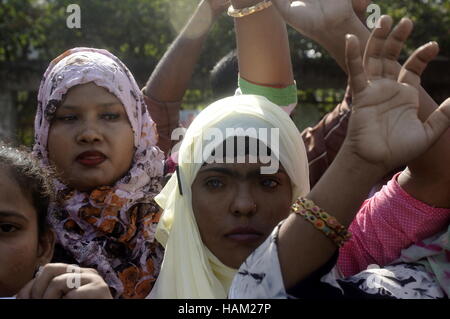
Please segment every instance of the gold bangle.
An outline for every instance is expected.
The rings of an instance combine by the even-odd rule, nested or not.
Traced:
[[[232,17],[237,18],[239,18],[244,17],[263,10],[270,7],[273,3],[269,0],[264,0],[252,6],[244,8],[239,9],[235,9],[231,4],[229,8],[228,9],[227,14]]]

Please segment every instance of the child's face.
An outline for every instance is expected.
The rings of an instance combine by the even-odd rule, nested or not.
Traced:
[[[111,185],[124,176],[131,166],[134,152],[134,139],[133,132],[124,107],[116,96],[110,93],[106,89],[91,82],[86,84],[75,86],[69,90],[64,100],[57,110],[50,127],[48,142],[48,149],[50,161],[55,165],[63,180],[66,184],[81,191],[88,191],[100,186]]]
[[[37,213],[31,202],[31,200],[24,195],[18,184],[7,169],[0,166],[0,274],[0,297],[6,297],[15,295],[26,283],[32,279],[34,273],[38,266],[43,265],[49,262],[53,251],[53,242],[52,238],[43,235],[39,241],[38,232]]]

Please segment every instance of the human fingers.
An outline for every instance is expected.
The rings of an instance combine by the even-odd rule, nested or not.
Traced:
[[[413,86],[419,88],[420,83],[422,74],[428,65],[437,55],[439,51],[439,45],[435,42],[430,42],[415,50],[413,53],[404,64],[401,69],[398,79],[399,83],[405,83]]]
[[[39,272],[36,276],[33,285],[31,289],[30,298],[35,299],[42,299],[47,288],[52,279],[62,274],[67,273],[69,265],[61,263],[50,263],[42,267]]]
[[[427,136],[428,142],[428,146],[431,146],[450,126],[450,98],[449,98],[441,104],[438,109],[435,110],[428,118],[424,124],[424,128]]]
[[[79,288],[68,291],[63,297],[63,299],[112,299],[111,291],[108,286],[105,282],[99,275],[91,274],[83,274],[88,281],[88,282],[84,284]]]
[[[407,18],[403,18],[394,28],[390,33],[386,41],[385,41],[381,56],[383,60],[383,76],[397,81],[401,66],[398,62],[398,59],[406,41],[410,35],[413,28],[413,24],[411,20]]]
[[[104,283],[103,279],[99,276],[97,272],[81,268],[80,268],[79,272],[75,273],[71,272],[62,274],[53,278],[50,282],[42,297],[44,299],[60,299],[62,298],[72,291],[79,289],[85,285],[102,283],[107,287],[106,283]]]
[[[367,77],[364,71],[361,54],[360,47],[360,43],[358,39],[355,35],[346,35],[346,54],[345,56],[349,79],[350,86],[354,95],[362,91],[367,87],[368,83]]]
[[[381,78],[383,73],[383,67],[382,54],[384,45],[387,38],[389,36],[393,21],[390,16],[385,15],[380,18],[379,23],[379,27],[375,28],[372,32],[366,45],[364,54],[363,63],[364,67],[370,81],[371,80]]]

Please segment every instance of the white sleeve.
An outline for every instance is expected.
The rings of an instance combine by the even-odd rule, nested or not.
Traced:
[[[246,260],[239,269],[233,280],[229,293],[229,299],[286,299],[287,296],[284,285],[278,255],[277,242],[278,232],[282,222],[281,222],[263,244],[258,247]]]

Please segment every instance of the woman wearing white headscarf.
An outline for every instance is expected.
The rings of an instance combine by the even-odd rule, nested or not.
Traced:
[[[227,298],[228,290],[236,270],[224,265],[228,261],[218,259],[202,241],[192,206],[192,195],[191,186],[204,162],[209,155],[203,156],[203,151],[207,145],[212,149],[222,145],[226,138],[226,129],[234,128],[279,129],[279,160],[289,177],[292,188],[292,202],[298,197],[306,195],[309,191],[308,169],[305,149],[298,129],[286,113],[280,108],[262,96],[244,95],[222,99],[214,103],[201,112],[188,129],[180,148],[178,173],[173,175],[163,190],[156,198],[159,205],[165,209],[155,237],[164,245],[166,250],[160,275],[149,297],[154,298]],[[222,139],[217,138],[210,144],[206,143],[204,136],[208,129],[215,129],[222,132]],[[271,149],[274,154],[276,145],[271,143]],[[281,219],[287,212],[279,212]]]

